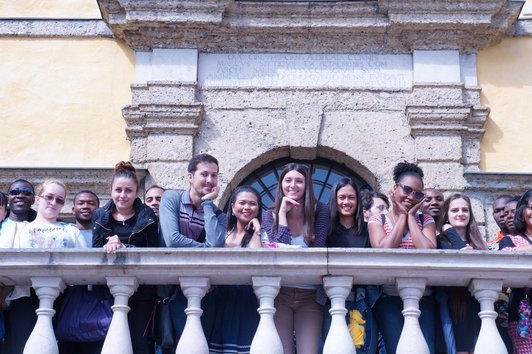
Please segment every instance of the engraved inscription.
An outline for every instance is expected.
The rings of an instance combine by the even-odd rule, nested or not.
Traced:
[[[202,87],[292,87],[340,87],[381,88],[407,88],[412,86],[412,55],[346,54],[200,54],[198,72],[199,82]]]

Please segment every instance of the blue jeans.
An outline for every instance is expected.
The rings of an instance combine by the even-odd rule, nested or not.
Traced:
[[[398,296],[391,296],[383,294],[376,303],[373,309],[373,313],[379,329],[382,334],[387,353],[396,353],[397,346],[399,341],[404,322],[404,318],[401,312],[403,309],[403,304],[402,299]],[[435,302],[432,296],[424,296],[420,299],[419,306],[421,311],[421,315],[419,319],[421,329],[428,346],[431,354],[434,354],[435,332]]]

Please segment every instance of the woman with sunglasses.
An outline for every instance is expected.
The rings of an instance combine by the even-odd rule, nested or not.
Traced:
[[[514,347],[514,353],[519,354],[527,354],[532,353],[532,330],[531,326],[532,316],[532,289],[528,288],[512,288],[508,313],[508,331]],[[521,198],[517,205],[514,218],[514,224],[516,231],[516,235],[507,235],[499,242],[499,249],[503,251],[532,251],[532,189],[529,189]]]
[[[328,206],[317,201],[314,196],[311,175],[308,167],[304,165],[295,163],[289,163],[284,167],[279,179],[274,207],[262,214],[263,228],[267,231],[270,241],[303,247],[325,247],[329,223]],[[316,302],[317,287],[313,285],[299,285],[281,287],[279,294],[275,299],[276,312],[274,318],[276,326],[280,336],[285,354],[291,354],[295,353],[294,336],[294,331],[298,353],[313,354],[318,353],[322,325],[323,307]]]
[[[73,248],[78,247],[83,248],[87,247],[84,239],[79,230],[73,225],[58,221],[58,217],[65,203],[67,193],[67,189],[63,181],[51,179],[36,187],[36,194],[37,214],[35,220],[24,225],[20,232],[15,236],[13,248]],[[9,315],[11,347],[9,352],[13,354],[22,353],[26,342],[33,329],[37,319],[35,312],[39,305],[39,300],[34,291],[27,286],[16,286],[7,298],[10,302],[10,308]]]
[[[93,247],[99,248],[103,247],[104,251],[110,254],[116,253],[118,249],[129,247],[159,247],[158,225],[156,217],[151,208],[142,203],[138,195],[140,187],[134,166],[129,162],[121,162],[116,164],[111,181],[111,200],[102,207],[94,211],[92,223],[93,235]],[[129,301],[131,309],[128,314],[128,318],[134,354],[149,354],[154,352],[154,344],[152,338],[145,334],[145,329],[149,321],[152,310],[156,300],[156,290],[154,285],[140,285]]]
[[[394,167],[393,178],[395,184],[390,192],[390,198],[392,205],[392,209],[387,215],[373,215],[368,222],[368,228],[371,246],[375,248],[436,249],[436,237],[434,220],[428,215],[418,213],[424,199],[423,170],[416,165],[406,162],[401,162]],[[401,312],[403,308],[403,303],[394,285],[382,285],[383,293],[374,306],[374,314],[379,329],[383,337],[387,353],[395,353],[397,347],[404,322],[404,318]],[[426,289],[424,296],[420,300],[419,306],[421,311],[420,324],[422,331],[431,353],[434,353],[434,340],[435,336],[434,317],[434,301],[430,289]]]

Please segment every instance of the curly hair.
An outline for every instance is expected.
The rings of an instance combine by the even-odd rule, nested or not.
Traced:
[[[399,183],[406,176],[413,176],[419,178],[422,182],[424,175],[423,170],[416,164],[405,161],[399,163],[394,167],[393,174],[393,179],[395,183]]]

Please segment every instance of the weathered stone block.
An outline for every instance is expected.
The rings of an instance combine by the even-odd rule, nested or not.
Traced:
[[[148,136],[146,148],[147,148],[146,159],[148,162],[167,161],[171,162],[174,161],[187,161],[192,157],[193,147],[193,137],[190,135],[175,135],[153,134]]]
[[[458,136],[419,136],[414,139],[415,145],[415,151],[418,161],[450,161],[459,162],[462,156],[462,139]]]
[[[463,167],[459,162],[420,162],[419,165],[423,169],[425,176],[424,180],[425,186],[439,189],[444,191],[447,190],[455,190],[459,191],[464,189],[465,184],[465,180],[463,177]]]

